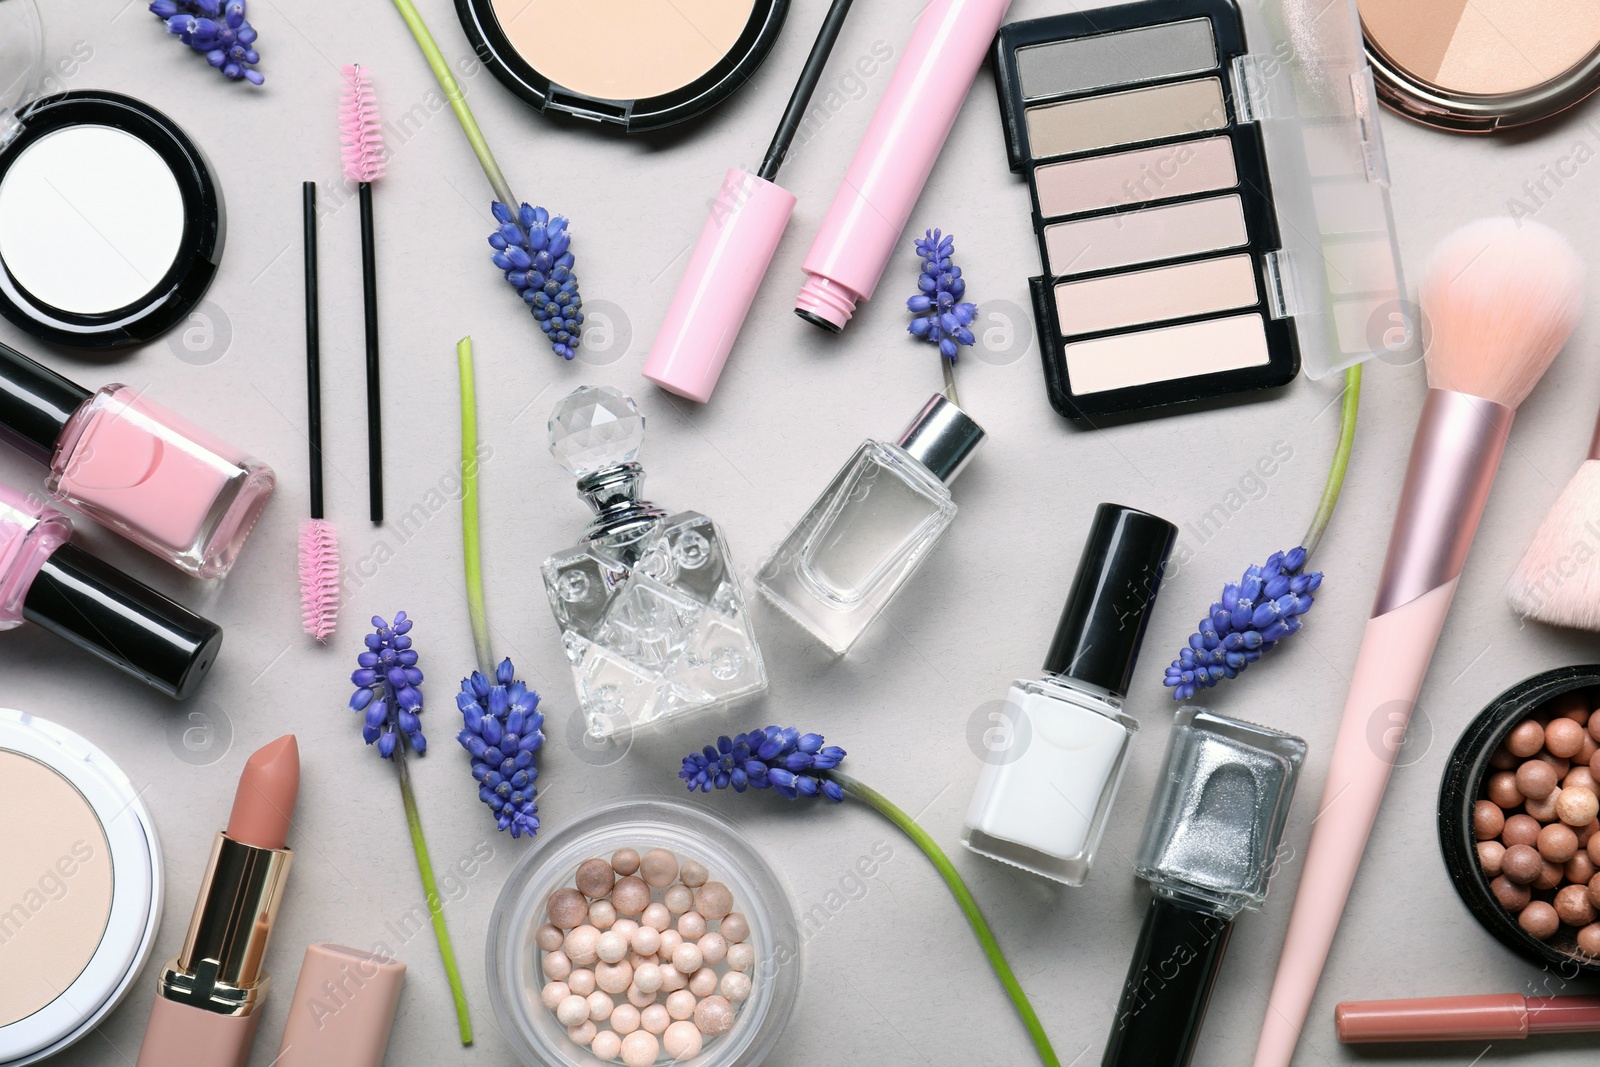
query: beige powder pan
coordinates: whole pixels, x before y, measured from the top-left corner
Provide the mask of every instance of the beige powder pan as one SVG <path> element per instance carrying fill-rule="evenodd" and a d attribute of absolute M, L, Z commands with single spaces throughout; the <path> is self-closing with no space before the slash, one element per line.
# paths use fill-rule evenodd
<path fill-rule="evenodd" d="M 687 121 L 725 99 L 748 80 L 775 42 L 790 0 L 507 0 L 458 0 L 457 12 L 474 48 L 500 80 L 539 111 L 568 114 L 637 132 Z"/>
<path fill-rule="evenodd" d="M 1367 51 L 1381 99 L 1395 111 L 1428 125 L 1459 132 L 1487 132 L 1537 121 L 1571 107 L 1600 87 L 1600 5 L 1590 0 L 1358 0 Z"/>

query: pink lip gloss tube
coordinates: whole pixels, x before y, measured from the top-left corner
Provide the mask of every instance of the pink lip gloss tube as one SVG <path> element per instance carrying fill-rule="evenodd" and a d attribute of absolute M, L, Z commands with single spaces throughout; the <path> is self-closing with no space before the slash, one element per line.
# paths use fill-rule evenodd
<path fill-rule="evenodd" d="M 870 299 L 1008 9 L 1011 0 L 930 0 L 919 16 L 911 39 L 802 267 L 809 276 L 796 301 L 796 315 L 830 331 L 841 332 L 860 301 Z"/>
<path fill-rule="evenodd" d="M 271 468 L 123 385 L 112 383 L 94 394 L 6 346 L 0 344 L 0 438 L 51 468 L 45 491 L 190 574 L 203 578 L 223 577 L 231 567 L 273 490 L 276 478 Z"/>

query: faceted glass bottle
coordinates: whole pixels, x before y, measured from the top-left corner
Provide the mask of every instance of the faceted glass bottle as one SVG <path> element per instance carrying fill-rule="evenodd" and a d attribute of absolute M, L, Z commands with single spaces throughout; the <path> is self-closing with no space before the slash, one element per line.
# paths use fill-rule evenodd
<path fill-rule="evenodd" d="M 584 387 L 560 401 L 549 422 L 550 451 L 578 480 L 578 490 L 597 515 L 581 543 L 544 561 L 543 582 L 557 622 L 591 736 L 605 737 L 765 691 L 766 673 L 735 568 L 719 526 L 702 514 L 688 510 L 670 516 L 638 497 L 645 473 L 635 460 L 643 440 L 645 420 L 632 400 L 616 389 Z"/>
<path fill-rule="evenodd" d="M 894 444 L 867 440 L 759 570 L 755 584 L 762 594 L 839 655 L 846 653 L 930 552 L 958 511 L 948 487 L 983 439 L 983 430 L 945 396 L 936 395 Z"/>

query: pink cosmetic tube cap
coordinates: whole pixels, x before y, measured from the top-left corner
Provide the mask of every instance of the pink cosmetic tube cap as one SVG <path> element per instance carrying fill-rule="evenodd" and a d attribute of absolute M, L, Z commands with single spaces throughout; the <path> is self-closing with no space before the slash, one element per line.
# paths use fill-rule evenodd
<path fill-rule="evenodd" d="M 728 171 L 644 367 L 643 376 L 668 391 L 704 404 L 709 400 L 791 216 L 797 198 L 787 190 L 736 167 Z"/>
<path fill-rule="evenodd" d="M 406 966 L 400 961 L 329 943 L 313 943 L 307 948 L 274 1067 L 382 1067 L 405 976 Z"/>

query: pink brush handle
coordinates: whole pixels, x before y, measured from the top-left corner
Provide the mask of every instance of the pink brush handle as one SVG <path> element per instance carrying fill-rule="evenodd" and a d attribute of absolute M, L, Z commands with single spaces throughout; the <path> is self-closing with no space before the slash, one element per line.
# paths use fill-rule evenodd
<path fill-rule="evenodd" d="M 1398 608 L 1368 621 L 1311 840 L 1253 1067 L 1288 1067 L 1304 1023 L 1408 722 L 1457 585 L 1456 579 Z"/>

